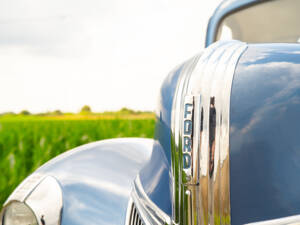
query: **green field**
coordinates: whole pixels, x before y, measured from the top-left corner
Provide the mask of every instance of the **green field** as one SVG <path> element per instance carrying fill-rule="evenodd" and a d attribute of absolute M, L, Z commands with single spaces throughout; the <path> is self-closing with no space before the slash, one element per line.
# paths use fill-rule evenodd
<path fill-rule="evenodd" d="M 155 121 L 153 116 L 146 116 L 123 118 L 104 117 L 80 118 L 73 117 L 69 118 L 62 117 L 58 118 L 54 117 L 35 117 L 37 116 L 21 117 L 16 116 L 14 117 L 0 117 L 0 169 L 1 173 L 0 180 L 0 205 L 2 205 L 8 196 L 13 190 L 23 179 L 48 160 L 63 152 L 80 145 L 99 140 L 118 137 L 144 137 L 153 138 Z"/>

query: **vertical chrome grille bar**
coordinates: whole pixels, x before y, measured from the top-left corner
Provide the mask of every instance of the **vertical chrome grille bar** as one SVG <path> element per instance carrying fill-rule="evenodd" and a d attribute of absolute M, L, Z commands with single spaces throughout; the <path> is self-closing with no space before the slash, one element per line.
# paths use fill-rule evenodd
<path fill-rule="evenodd" d="M 201 224 L 205 225 L 220 224 L 230 224 L 229 147 L 229 112 L 231 85 L 236 65 L 239 58 L 246 48 L 247 44 L 237 41 L 219 42 L 206 49 L 200 57 L 192 59 L 188 64 L 191 68 L 183 71 L 181 80 L 177 88 L 173 104 L 172 121 L 172 164 L 174 184 L 174 215 L 173 219 L 176 223 L 183 224 Z M 192 127 L 190 130 L 190 119 L 189 115 L 192 115 Z M 188 151 L 191 147 L 192 151 Z"/>
<path fill-rule="evenodd" d="M 131 205 L 130 214 L 129 218 L 128 223 L 127 225 L 144 225 L 144 223 L 143 223 L 139 213 L 134 203 L 132 201 Z"/>

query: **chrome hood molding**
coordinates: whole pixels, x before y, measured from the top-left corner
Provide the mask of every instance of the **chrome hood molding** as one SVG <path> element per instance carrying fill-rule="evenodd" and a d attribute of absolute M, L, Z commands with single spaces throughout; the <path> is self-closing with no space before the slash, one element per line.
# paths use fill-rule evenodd
<path fill-rule="evenodd" d="M 172 119 L 172 150 L 173 193 L 174 203 L 173 214 L 175 223 L 184 224 L 230 224 L 230 208 L 229 155 L 229 119 L 231 86 L 236 66 L 240 57 L 247 47 L 245 43 L 234 41 L 228 42 L 219 42 L 204 50 L 203 55 L 194 57 L 186 64 L 187 68 L 183 69 L 182 75 L 178 84 L 173 104 Z"/>

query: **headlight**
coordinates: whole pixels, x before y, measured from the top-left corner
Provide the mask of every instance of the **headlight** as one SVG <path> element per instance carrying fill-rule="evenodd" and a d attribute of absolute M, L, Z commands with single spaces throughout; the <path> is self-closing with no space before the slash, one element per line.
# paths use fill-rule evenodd
<path fill-rule="evenodd" d="M 4 204 L 4 208 L 0 214 L 0 225 L 46 225 L 60 225 L 63 204 L 62 197 L 62 192 L 60 186 L 58 182 L 54 177 L 48 176 L 43 176 L 39 174 L 35 173 L 29 177 L 23 182 L 19 185 Z"/>
<path fill-rule="evenodd" d="M 36 218 L 32 211 L 26 204 L 19 202 L 13 202 L 7 206 L 4 211 L 2 219 L 2 224 L 5 225 L 38 225 L 37 219 Z"/>

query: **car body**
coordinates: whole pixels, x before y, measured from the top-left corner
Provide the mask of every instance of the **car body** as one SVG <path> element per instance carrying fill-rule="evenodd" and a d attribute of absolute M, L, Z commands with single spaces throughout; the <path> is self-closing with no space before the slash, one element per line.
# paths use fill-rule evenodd
<path fill-rule="evenodd" d="M 206 47 L 203 51 L 174 69 L 166 78 L 161 88 L 156 117 L 155 139 L 127 138 L 101 141 L 78 147 L 55 158 L 45 164 L 21 183 L 5 202 L 1 215 L 3 225 L 12 224 L 66 225 L 87 224 L 122 224 L 126 225 L 171 224 L 296 224 L 300 222 L 300 193 L 298 189 L 300 169 L 300 143 L 299 139 L 300 123 L 300 45 L 283 43 L 248 43 L 241 41 L 216 41 L 220 24 L 229 16 L 235 12 L 272 2 L 285 2 L 281 0 L 269 1 L 253 0 L 226 0 L 217 8 L 208 25 Z"/>

